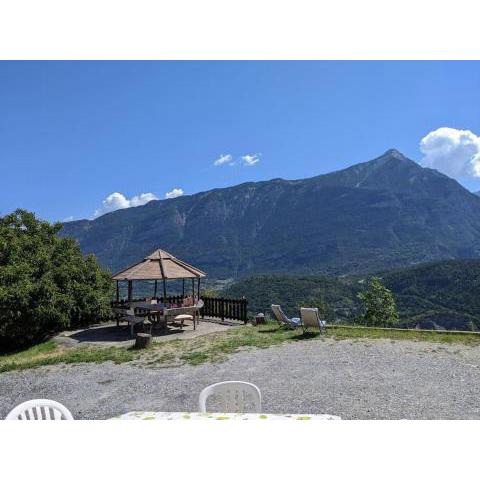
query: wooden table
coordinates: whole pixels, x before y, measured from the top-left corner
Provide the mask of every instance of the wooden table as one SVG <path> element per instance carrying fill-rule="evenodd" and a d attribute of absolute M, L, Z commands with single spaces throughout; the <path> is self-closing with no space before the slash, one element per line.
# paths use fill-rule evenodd
<path fill-rule="evenodd" d="M 136 315 L 144 317 L 149 320 L 152 325 L 162 325 L 162 329 L 166 327 L 166 318 L 164 313 L 166 309 L 164 306 L 155 304 L 142 304 L 144 305 L 135 306 Z"/>

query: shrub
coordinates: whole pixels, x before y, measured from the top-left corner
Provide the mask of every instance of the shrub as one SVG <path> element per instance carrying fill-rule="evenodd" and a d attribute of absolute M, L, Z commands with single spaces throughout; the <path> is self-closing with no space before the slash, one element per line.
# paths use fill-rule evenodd
<path fill-rule="evenodd" d="M 110 303 L 113 293 L 113 285 L 110 274 L 101 270 L 95 257 L 89 256 L 84 257 L 77 242 L 69 238 L 61 238 L 56 235 L 63 226 L 59 223 L 52 224 L 37 219 L 34 214 L 23 210 L 18 210 L 0 219 L 0 351 L 4 351 L 22 348 L 44 339 L 49 335 L 66 328 L 86 325 L 108 319 L 111 314 Z"/>
<path fill-rule="evenodd" d="M 399 318 L 395 300 L 391 291 L 384 286 L 378 277 L 371 277 L 366 291 L 358 294 L 358 296 L 363 303 L 363 308 L 362 321 L 366 326 L 379 327 L 392 327 L 398 324 Z"/>

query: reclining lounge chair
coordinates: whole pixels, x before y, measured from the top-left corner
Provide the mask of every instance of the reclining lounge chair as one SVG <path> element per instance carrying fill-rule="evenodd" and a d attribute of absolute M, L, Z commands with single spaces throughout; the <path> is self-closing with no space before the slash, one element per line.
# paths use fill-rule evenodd
<path fill-rule="evenodd" d="M 302 326 L 301 319 L 297 317 L 292 318 L 288 318 L 279 305 L 273 305 L 272 303 L 271 307 L 275 317 L 280 326 L 284 326 L 288 328 L 297 328 Z"/>

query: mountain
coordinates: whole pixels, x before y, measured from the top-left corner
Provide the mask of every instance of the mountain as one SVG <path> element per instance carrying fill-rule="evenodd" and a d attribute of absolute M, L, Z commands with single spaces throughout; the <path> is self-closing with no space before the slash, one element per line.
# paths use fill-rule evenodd
<path fill-rule="evenodd" d="M 480 299 L 478 292 L 480 285 L 480 259 L 463 259 L 434 262 L 394 270 L 377 274 L 385 285 L 393 292 L 403 326 L 433 329 L 464 330 L 480 330 Z M 250 313 L 269 312 L 271 303 L 280 303 L 288 315 L 298 316 L 300 306 L 318 306 L 330 322 L 354 322 L 359 315 L 361 306 L 357 294 L 365 287 L 367 278 L 363 276 L 346 276 L 338 278 L 321 275 L 300 275 L 276 274 L 274 275 L 254 275 L 235 282 L 224 289 L 220 295 L 236 298 L 244 296 L 248 299 Z"/>
<path fill-rule="evenodd" d="M 160 247 L 207 272 L 211 278 L 233 278 L 259 272 L 322 272 L 338 274 L 384 270 L 432 260 L 475 257 L 480 254 L 480 198 L 469 192 L 454 180 L 434 170 L 422 167 L 395 150 L 389 150 L 378 158 L 335 172 L 301 180 L 276 179 L 209 191 L 168 200 L 152 201 L 144 206 L 118 210 L 95 219 L 65 223 L 61 235 L 76 237 L 85 253 L 94 253 L 103 265 L 115 271 L 138 260 Z"/>

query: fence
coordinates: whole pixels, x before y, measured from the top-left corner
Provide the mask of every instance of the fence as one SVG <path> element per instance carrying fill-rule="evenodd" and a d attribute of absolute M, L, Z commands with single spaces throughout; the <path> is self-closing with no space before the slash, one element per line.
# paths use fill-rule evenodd
<path fill-rule="evenodd" d="M 207 297 L 202 297 L 204 304 L 204 306 L 201 311 L 202 318 L 207 317 L 221 318 L 222 320 L 226 319 L 230 319 L 242 321 L 246 324 L 247 322 L 247 308 L 248 302 L 246 298 L 238 299 L 232 299 L 220 297 L 215 298 Z M 157 297 L 158 302 L 170 304 L 181 304 L 184 297 L 180 295 L 178 296 L 168 296 L 164 302 L 163 297 Z M 128 300 L 112 301 L 112 307 L 123 308 L 127 308 L 129 304 Z M 146 298 L 134 299 L 135 302 L 148 300 Z"/>
<path fill-rule="evenodd" d="M 201 313 L 203 318 L 203 316 L 221 318 L 223 321 L 225 318 L 243 321 L 246 325 L 247 321 L 247 308 L 248 302 L 245 298 L 239 299 L 231 299 L 219 297 L 215 298 L 205 297 L 201 299 L 204 301 L 204 306 Z"/>

